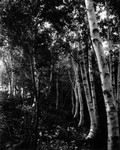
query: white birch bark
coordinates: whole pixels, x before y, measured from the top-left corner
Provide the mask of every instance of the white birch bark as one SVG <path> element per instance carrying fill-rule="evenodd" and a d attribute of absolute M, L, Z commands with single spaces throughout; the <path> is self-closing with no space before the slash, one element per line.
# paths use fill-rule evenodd
<path fill-rule="evenodd" d="M 0 47 L 2 47 L 3 43 L 3 39 L 2 30 L 2 25 L 1 21 L 2 23 L 2 18 L 0 14 Z M 0 13 L 2 12 L 2 8 L 3 2 L 0 2 Z"/>
<path fill-rule="evenodd" d="M 75 62 L 73 58 L 71 58 L 73 70 L 74 72 L 74 87 L 73 88 L 75 96 L 75 102 L 76 100 L 75 107 L 75 111 L 74 116 L 75 118 L 78 114 L 79 107 L 79 103 L 80 99 L 79 101 L 78 89 L 77 78 L 78 74 L 77 76 L 78 70 L 78 66 Z"/>
<path fill-rule="evenodd" d="M 98 118 L 99 118 L 97 110 L 97 104 L 96 99 L 95 86 L 93 74 L 92 61 L 92 53 L 89 49 L 89 59 L 88 57 L 89 61 L 89 73 L 90 83 L 91 89 L 91 93 L 93 104 L 94 111 L 96 118 L 96 130 L 98 130 Z"/>
<path fill-rule="evenodd" d="M 72 114 L 74 115 L 75 108 L 74 99 L 74 84 L 71 77 L 70 72 L 68 69 L 68 76 L 71 83 L 71 97 L 72 109 Z"/>
<path fill-rule="evenodd" d="M 93 102 L 91 97 L 89 84 L 88 81 L 86 68 L 84 60 L 85 61 L 84 59 L 83 62 L 80 62 L 81 75 L 82 77 L 83 85 L 86 99 L 88 110 L 90 118 L 90 129 L 88 135 L 86 136 L 86 140 L 95 138 L 97 129 L 96 118 L 94 111 Z M 82 60 L 82 55 L 81 58 L 80 60 Z"/>
<path fill-rule="evenodd" d="M 77 117 L 78 113 L 79 105 L 78 94 L 77 89 L 77 85 L 75 83 L 74 91 L 76 103 L 75 104 L 75 109 L 74 118 Z"/>
<path fill-rule="evenodd" d="M 83 110 L 83 101 L 81 93 L 80 83 L 79 78 L 79 69 L 78 71 L 79 67 L 78 63 L 74 62 L 74 67 L 76 68 L 75 71 L 75 77 L 76 91 L 78 96 L 78 100 L 80 107 L 79 118 L 80 116 L 78 126 L 81 126 L 83 122 L 84 115 Z"/>
<path fill-rule="evenodd" d="M 112 62 L 112 84 L 113 92 L 114 102 L 116 106 L 116 110 L 117 108 L 117 91 L 116 93 L 117 89 L 116 90 L 117 86 L 115 80 L 115 53 L 113 53 Z"/>
<path fill-rule="evenodd" d="M 119 51 L 118 62 L 118 68 L 117 81 L 117 108 L 119 114 L 120 106 L 120 49 L 119 47 Z"/>
<path fill-rule="evenodd" d="M 108 43 L 109 53 L 110 53 L 109 56 L 109 65 L 110 73 L 109 71 L 110 75 L 110 79 L 112 83 L 112 89 L 114 100 L 115 105 L 116 105 L 117 97 L 116 88 L 115 77 L 115 73 L 114 58 L 114 53 L 112 49 L 113 49 L 112 44 L 113 46 L 113 42 L 111 38 L 112 38 L 111 35 L 111 30 L 109 22 L 110 22 L 109 15 L 110 17 L 109 10 L 109 2 L 106 0 L 105 3 L 106 11 L 107 19 L 108 29 L 107 33 L 108 31 L 107 36 Z"/>
<path fill-rule="evenodd" d="M 117 146 L 119 145 L 119 130 L 118 119 L 116 107 L 114 103 L 114 100 L 112 92 L 112 87 L 110 78 L 109 69 L 107 63 L 105 59 L 104 50 L 103 51 L 102 41 L 100 37 L 99 32 L 97 25 L 97 22 L 93 5 L 93 1 L 91 0 L 85 0 L 85 2 L 87 13 L 90 30 L 90 33 L 92 42 L 97 58 L 99 68 L 100 72 L 102 87 L 105 103 L 107 116 L 107 120 L 108 134 L 108 150 L 112 150 L 116 147 L 113 146 L 115 146 L 119 149 Z"/>
<path fill-rule="evenodd" d="M 59 98 L 59 94 L 58 81 L 58 75 L 57 73 L 56 82 L 56 111 L 58 108 Z"/>
<path fill-rule="evenodd" d="M 79 121 L 78 126 L 81 126 L 83 124 L 84 120 L 84 114 L 83 109 L 84 111 L 83 101 L 81 93 L 81 90 L 79 78 L 79 66 L 77 62 L 74 62 L 76 61 L 72 58 L 71 57 L 71 61 L 74 74 L 74 81 L 72 82 L 70 77 L 70 73 L 69 72 L 69 77 L 72 85 L 75 96 L 75 103 L 76 101 L 75 106 L 74 117 L 76 117 L 79 113 Z"/>
<path fill-rule="evenodd" d="M 118 19 L 118 30 L 119 40 L 119 44 L 118 55 L 119 53 L 118 58 L 118 67 L 117 80 L 117 104 L 118 116 L 120 116 L 119 112 L 120 110 L 120 26 L 119 17 Z"/>
<path fill-rule="evenodd" d="M 112 52 L 113 53 L 111 49 L 109 52 L 109 67 L 110 79 L 112 82 L 112 54 L 113 56 Z"/>
<path fill-rule="evenodd" d="M 78 126 L 79 128 L 84 122 L 84 110 L 83 101 L 81 93 L 81 89 L 79 79 L 78 77 L 76 82 L 78 83 L 76 83 L 78 88 L 77 89 L 79 99 L 80 109 L 79 121 Z"/>
<path fill-rule="evenodd" d="M 71 97 L 72 109 L 72 116 L 74 113 L 74 99 L 73 92 L 73 88 L 71 86 Z"/>

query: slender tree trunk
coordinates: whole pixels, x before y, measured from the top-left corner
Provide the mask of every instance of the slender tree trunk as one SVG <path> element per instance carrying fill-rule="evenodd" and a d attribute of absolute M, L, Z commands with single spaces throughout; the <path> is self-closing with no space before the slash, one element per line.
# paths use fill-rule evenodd
<path fill-rule="evenodd" d="M 112 84 L 113 92 L 114 102 L 116 106 L 117 109 L 117 87 L 115 79 L 115 53 L 113 53 L 112 62 Z"/>
<path fill-rule="evenodd" d="M 107 37 L 109 52 L 109 66 L 110 78 L 112 82 L 112 55 L 113 57 L 112 44 L 111 35 L 110 26 L 109 13 L 108 0 L 105 0 L 105 6 L 106 10 L 107 14 L 106 12 L 107 18 L 106 17 L 107 21 L 107 28 L 108 26 L 107 33 Z"/>
<path fill-rule="evenodd" d="M 74 97 L 74 84 L 71 77 L 70 72 L 68 69 L 68 76 L 71 83 L 71 97 L 72 109 L 72 114 L 74 115 L 75 110 Z"/>
<path fill-rule="evenodd" d="M 103 93 L 106 107 L 107 118 L 108 134 L 108 150 L 119 149 L 119 130 L 118 119 L 116 107 L 114 103 L 114 100 L 112 92 L 112 88 L 109 71 L 108 65 L 105 59 L 104 51 L 103 49 L 102 42 L 100 37 L 98 28 L 97 27 L 97 23 L 94 9 L 93 5 L 93 1 L 91 0 L 85 0 L 86 7 L 88 18 L 88 19 L 90 30 L 91 37 L 94 49 L 97 57 L 99 69 L 100 71 L 101 80 Z"/>
<path fill-rule="evenodd" d="M 35 66 L 35 61 L 30 51 L 30 55 L 31 69 L 32 77 L 33 81 L 34 91 L 35 105 L 35 125 L 34 128 L 35 132 L 34 145 L 36 150 L 37 148 L 37 140 L 38 134 L 37 136 L 38 132 L 38 119 L 39 121 L 38 114 L 38 98 L 37 85 L 38 85 L 37 82 L 38 79 L 36 79 L 36 75 L 37 77 L 36 73 L 37 74 Z"/>
<path fill-rule="evenodd" d="M 119 18 L 118 17 L 118 28 L 119 42 L 118 55 L 118 66 L 117 70 L 118 68 L 117 73 L 117 102 L 116 100 L 118 113 L 118 118 L 120 118 L 120 22 Z M 120 126 L 120 119 L 119 120 L 119 128 Z"/>
<path fill-rule="evenodd" d="M 3 40 L 2 29 L 2 20 L 1 15 L 0 16 L 0 46 L 1 48 L 3 44 Z M 1 0 L 0 5 L 0 14 L 1 14 L 2 10 L 2 8 L 3 2 Z"/>
<path fill-rule="evenodd" d="M 93 107 L 96 118 L 96 128 L 98 128 L 98 120 L 99 118 L 97 108 L 96 96 L 95 87 L 94 79 L 93 74 L 92 60 L 92 53 L 89 49 L 89 59 L 88 57 L 89 61 L 89 76 L 90 80 L 91 94 L 93 103 Z"/>
<path fill-rule="evenodd" d="M 52 82 L 53 76 L 53 65 L 51 63 L 50 69 L 50 73 L 49 86 L 48 93 L 52 92 L 51 91 Z"/>
<path fill-rule="evenodd" d="M 25 96 L 25 87 L 24 80 L 22 85 L 23 87 L 23 97 L 22 97 L 24 100 Z"/>
<path fill-rule="evenodd" d="M 74 73 L 74 87 L 73 88 L 75 96 L 75 102 L 76 100 L 75 107 L 75 111 L 74 116 L 75 118 L 78 114 L 79 106 L 79 101 L 78 90 L 77 87 L 78 89 L 77 85 L 78 87 L 76 80 L 77 80 L 77 76 L 76 76 L 78 72 L 77 73 L 78 69 L 78 65 L 77 67 L 73 59 L 74 58 L 71 58 L 73 71 Z"/>
<path fill-rule="evenodd" d="M 80 109 L 79 121 L 78 126 L 79 128 L 82 124 L 83 126 L 84 120 L 84 112 L 83 99 L 82 98 L 80 84 L 78 79 L 77 82 L 77 88 L 78 86 L 77 90 L 79 99 Z"/>
<path fill-rule="evenodd" d="M 76 101 L 75 106 L 74 119 L 78 114 L 79 105 L 78 94 L 77 89 L 77 85 L 75 84 L 74 88 L 75 100 Z"/>
<path fill-rule="evenodd" d="M 120 27 L 119 18 L 118 21 L 118 29 L 119 39 L 119 43 L 118 56 L 118 66 L 117 79 L 117 107 L 119 116 L 120 118 L 120 113 L 119 115 L 120 109 Z M 119 123 L 119 125 L 120 125 L 120 124 Z"/>
<path fill-rule="evenodd" d="M 81 90 L 79 78 L 79 66 L 77 62 L 76 63 L 74 59 L 72 59 L 73 68 L 74 72 L 75 80 L 75 88 L 76 102 L 76 107 L 75 111 L 76 109 L 74 116 L 75 118 L 77 116 L 78 112 L 78 110 L 80 110 L 79 115 L 79 121 L 78 126 L 81 126 L 83 123 L 84 118 L 83 107 L 83 101 L 81 93 Z"/>
<path fill-rule="evenodd" d="M 115 63 L 114 58 L 115 57 L 114 54 L 112 45 L 113 45 L 111 34 L 110 23 L 109 15 L 110 17 L 109 10 L 109 1 L 107 0 L 105 1 L 105 5 L 107 14 L 107 21 L 108 29 L 107 34 L 108 46 L 110 55 L 109 58 L 109 66 L 110 72 L 109 70 L 110 75 L 110 79 L 112 83 L 112 88 L 114 100 L 115 106 L 116 104 L 117 96 L 116 89 L 117 91 L 117 87 L 115 81 L 115 70 L 114 61 Z"/>
<path fill-rule="evenodd" d="M 115 79 L 116 81 L 115 76 L 115 62 L 114 58 L 115 60 L 114 56 L 115 58 L 114 53 L 111 49 L 109 52 L 110 53 L 109 56 L 109 67 L 110 79 L 112 86 L 112 92 L 114 100 L 114 103 L 116 106 L 117 109 L 117 87 L 116 83 Z"/>
<path fill-rule="evenodd" d="M 57 71 L 56 84 L 56 111 L 58 109 L 59 99 L 59 92 L 58 79 L 58 73 Z"/>
<path fill-rule="evenodd" d="M 10 96 L 13 97 L 14 93 L 14 75 L 12 71 L 11 72 L 11 76 L 10 81 L 11 79 L 10 84 Z"/>
<path fill-rule="evenodd" d="M 73 89 L 71 85 L 71 97 L 72 109 L 72 116 L 74 113 L 74 100 Z"/>
<path fill-rule="evenodd" d="M 109 67 L 110 77 L 111 82 L 112 80 L 112 57 L 113 53 L 111 49 L 109 52 Z"/>
<path fill-rule="evenodd" d="M 117 108 L 119 111 L 120 107 L 120 49 L 119 47 L 119 51 L 118 62 L 118 68 L 117 81 Z M 119 113 L 119 112 L 118 111 L 118 113 Z"/>
<path fill-rule="evenodd" d="M 85 94 L 87 105 L 90 118 L 90 129 L 88 134 L 86 138 L 86 140 L 95 138 L 97 130 L 97 126 L 96 117 L 94 112 L 93 101 L 91 97 L 89 84 L 88 80 L 86 67 L 85 62 L 85 60 L 83 56 L 82 57 L 81 55 L 80 60 L 82 60 L 80 63 L 80 67 L 81 73 L 83 84 Z"/>

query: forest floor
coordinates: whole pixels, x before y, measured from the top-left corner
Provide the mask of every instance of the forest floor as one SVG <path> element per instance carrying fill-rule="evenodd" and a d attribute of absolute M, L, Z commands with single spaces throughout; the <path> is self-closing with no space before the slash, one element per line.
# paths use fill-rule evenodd
<path fill-rule="evenodd" d="M 57 127 L 56 128 L 56 132 L 55 130 L 54 134 L 49 134 L 47 131 L 46 134 L 41 136 L 40 146 L 39 144 L 38 149 L 39 150 L 106 150 L 105 145 L 102 145 L 101 142 L 103 141 L 95 141 L 97 140 L 89 141 L 85 141 L 84 139 L 85 135 L 86 137 L 87 129 L 83 128 L 81 129 L 80 134 L 76 130 L 74 127 L 68 127 L 67 130 L 59 126 Z M 45 137 L 46 137 L 47 141 L 44 141 Z"/>

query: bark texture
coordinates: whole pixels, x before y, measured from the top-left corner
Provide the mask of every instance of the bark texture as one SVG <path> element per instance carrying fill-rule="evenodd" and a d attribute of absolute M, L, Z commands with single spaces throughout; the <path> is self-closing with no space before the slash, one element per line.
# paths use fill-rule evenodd
<path fill-rule="evenodd" d="M 97 123 L 96 116 L 94 110 L 94 106 L 93 101 L 91 95 L 89 84 L 88 80 L 86 67 L 85 62 L 84 56 L 82 60 L 82 56 L 80 57 L 81 59 L 79 59 L 84 61 L 81 61 L 80 65 L 81 73 L 83 84 L 85 94 L 87 105 L 90 118 L 90 129 L 88 135 L 86 136 L 86 140 L 95 138 L 97 130 Z"/>
<path fill-rule="evenodd" d="M 103 51 L 102 41 L 99 34 L 99 30 L 97 27 L 97 23 L 94 9 L 93 5 L 93 1 L 91 0 L 85 0 L 85 2 L 87 13 L 90 30 L 91 38 L 92 42 L 97 58 L 99 68 L 100 72 L 102 87 L 105 103 L 107 116 L 107 120 L 108 134 L 108 150 L 112 150 L 116 148 L 119 149 L 119 130 L 118 119 L 116 107 L 114 103 L 114 100 L 112 92 L 112 88 L 109 71 L 108 65 L 105 59 L 104 50 Z"/>
<path fill-rule="evenodd" d="M 93 51 L 89 50 L 89 58 L 88 56 L 89 62 L 89 76 L 90 80 L 91 94 L 93 103 L 93 107 L 96 118 L 96 130 L 98 130 L 98 118 L 99 118 L 97 110 L 97 103 L 96 98 L 95 85 L 93 74 L 92 60 L 92 52 Z"/>

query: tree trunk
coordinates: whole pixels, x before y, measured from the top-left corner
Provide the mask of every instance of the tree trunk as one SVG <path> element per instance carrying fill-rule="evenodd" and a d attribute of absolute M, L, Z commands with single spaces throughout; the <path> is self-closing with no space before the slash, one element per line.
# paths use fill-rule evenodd
<path fill-rule="evenodd" d="M 91 97 L 89 84 L 88 80 L 86 67 L 85 62 L 85 57 L 84 59 L 81 55 L 80 60 L 82 60 L 80 63 L 80 67 L 81 73 L 83 84 L 85 94 L 87 105 L 90 118 L 90 129 L 88 134 L 86 138 L 86 140 L 95 138 L 97 130 L 97 124 L 96 120 L 97 121 L 94 111 L 93 101 Z"/>
<path fill-rule="evenodd" d="M 72 109 L 72 116 L 74 113 L 74 94 L 73 96 L 74 92 L 73 94 L 73 89 L 71 85 L 71 97 Z"/>
<path fill-rule="evenodd" d="M 56 84 L 56 111 L 58 109 L 59 97 L 59 92 L 58 79 L 58 73 L 57 71 Z"/>
<path fill-rule="evenodd" d="M 114 102 L 116 106 L 117 109 L 117 92 L 116 94 L 117 90 L 117 86 L 115 80 L 115 53 L 113 51 L 112 64 L 112 82 L 113 94 Z"/>
<path fill-rule="evenodd" d="M 112 82 L 112 57 L 113 53 L 111 49 L 109 52 L 109 67 L 110 79 Z"/>
<path fill-rule="evenodd" d="M 91 38 L 94 49 L 97 57 L 99 69 L 100 71 L 101 80 L 103 93 L 106 107 L 107 118 L 108 136 L 108 150 L 119 149 L 119 130 L 118 119 L 116 107 L 114 103 L 114 100 L 112 92 L 112 87 L 110 78 L 109 69 L 107 63 L 105 59 L 104 50 L 103 51 L 102 41 L 100 37 L 98 28 L 97 27 L 97 23 L 94 9 L 93 5 L 93 1 L 91 0 L 85 0 L 86 7 L 88 19 L 90 30 Z"/>
<path fill-rule="evenodd" d="M 39 121 L 38 114 L 38 91 L 37 86 L 38 88 L 38 82 L 37 84 L 38 80 L 37 82 L 38 78 L 37 80 L 37 74 L 35 64 L 35 60 L 30 51 L 29 57 L 30 56 L 31 70 L 32 77 L 34 90 L 34 95 L 35 109 L 35 122 L 34 129 L 35 133 L 34 144 L 35 149 L 37 149 L 37 140 L 38 134 L 37 136 L 38 132 L 38 119 Z"/>
<path fill-rule="evenodd" d="M 114 102 L 116 106 L 117 96 L 117 92 L 116 94 L 117 89 L 116 91 L 117 87 L 115 81 L 115 70 L 114 61 L 115 63 L 114 59 L 115 55 L 114 54 L 112 45 L 113 45 L 112 37 L 111 32 L 110 26 L 110 22 L 109 15 L 110 17 L 109 10 L 109 1 L 107 0 L 105 1 L 105 5 L 107 14 L 107 22 L 108 26 L 107 37 L 108 42 L 109 54 L 110 52 L 109 57 L 109 68 L 110 72 L 109 70 L 110 75 L 110 79 L 112 83 L 112 87 Z"/>
<path fill-rule="evenodd" d="M 84 122 L 84 110 L 83 101 L 81 93 L 80 80 L 79 82 L 78 78 L 76 82 L 78 83 L 76 83 L 78 88 L 77 89 L 79 101 L 80 107 L 80 111 L 79 120 L 78 127 L 80 127 Z"/>
<path fill-rule="evenodd" d="M 76 101 L 75 106 L 74 119 L 78 114 L 79 105 L 78 94 L 77 89 L 77 85 L 75 83 L 74 89 L 75 101 Z"/>
<path fill-rule="evenodd" d="M 71 83 L 71 97 L 72 109 L 72 114 L 74 115 L 75 108 L 74 99 L 74 84 L 71 77 L 70 72 L 68 69 L 68 76 Z"/>
<path fill-rule="evenodd" d="M 119 111 L 120 113 L 120 24 L 118 19 L 118 29 L 119 39 L 119 43 L 118 56 L 118 66 L 117 79 L 117 107 L 119 116 L 120 116 Z"/>
<path fill-rule="evenodd" d="M 93 104 L 94 111 L 96 118 L 96 125 L 97 127 L 95 128 L 98 128 L 98 117 L 99 119 L 97 108 L 96 95 L 95 90 L 95 86 L 93 74 L 92 60 L 92 52 L 93 51 L 89 50 L 89 59 L 88 57 L 89 61 L 89 75 L 90 81 L 91 93 Z"/>
<path fill-rule="evenodd" d="M 1 15 L 0 16 L 0 47 L 4 46 L 3 45 L 3 41 L 2 28 L 2 20 Z M 2 10 L 2 8 L 3 2 L 0 2 L 0 14 L 1 14 Z"/>
<path fill-rule="evenodd" d="M 11 69 L 11 76 L 10 81 L 11 79 L 10 84 L 10 97 L 13 97 L 14 93 L 14 75 Z"/>
<path fill-rule="evenodd" d="M 49 85 L 48 94 L 50 94 L 52 85 L 53 73 L 53 65 L 51 63 L 50 70 L 50 74 Z"/>
<path fill-rule="evenodd" d="M 77 62 L 76 63 L 74 59 L 72 59 L 72 64 L 74 72 L 75 80 L 75 86 L 74 90 L 75 88 L 76 102 L 76 107 L 75 111 L 76 109 L 74 116 L 75 118 L 77 116 L 78 112 L 78 110 L 80 110 L 79 115 L 79 121 L 78 126 L 81 126 L 83 123 L 84 116 L 83 109 L 83 101 L 81 93 L 81 90 L 79 78 L 79 66 Z"/>
<path fill-rule="evenodd" d="M 117 80 L 117 102 L 116 100 L 118 114 L 118 118 L 120 118 L 120 46 L 119 48 L 118 51 L 119 49 L 118 62 L 118 67 Z M 119 121 L 119 128 L 120 126 L 120 119 Z"/>
<path fill-rule="evenodd" d="M 77 92 L 78 88 L 77 90 L 78 86 L 77 88 L 77 81 L 76 83 L 77 76 L 76 78 L 78 67 L 77 69 L 78 65 L 77 67 L 76 65 L 73 58 L 71 58 L 73 71 L 74 73 L 73 72 L 74 76 L 74 80 L 73 83 L 74 81 L 73 88 L 73 89 L 75 97 L 75 102 L 76 100 L 75 106 L 75 110 L 74 117 L 76 117 L 78 115 L 79 103 L 78 90 Z"/>

